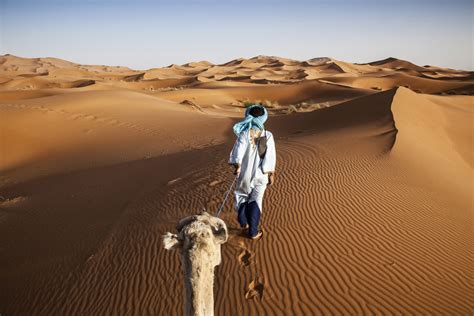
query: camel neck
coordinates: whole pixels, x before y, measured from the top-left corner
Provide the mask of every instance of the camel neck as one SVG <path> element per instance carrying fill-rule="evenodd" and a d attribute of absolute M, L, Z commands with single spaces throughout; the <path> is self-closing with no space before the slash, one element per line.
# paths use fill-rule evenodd
<path fill-rule="evenodd" d="M 189 276 L 185 278 L 185 287 L 184 291 L 185 299 L 185 315 L 190 316 L 214 316 L 214 295 L 213 291 L 214 281 L 214 266 L 207 260 L 203 258 L 205 260 L 196 260 L 192 263 L 188 260 L 184 260 L 185 266 L 183 266 L 185 274 L 189 274 Z"/>

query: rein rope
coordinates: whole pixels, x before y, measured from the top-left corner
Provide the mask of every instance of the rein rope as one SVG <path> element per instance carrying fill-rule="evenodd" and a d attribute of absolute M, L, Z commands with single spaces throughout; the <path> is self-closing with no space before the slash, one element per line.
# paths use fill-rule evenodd
<path fill-rule="evenodd" d="M 236 175 L 233 180 L 230 186 L 225 195 L 225 196 L 224 200 L 219 209 L 216 215 L 216 217 L 218 217 L 219 218 L 225 204 L 235 182 L 239 175 Z"/>

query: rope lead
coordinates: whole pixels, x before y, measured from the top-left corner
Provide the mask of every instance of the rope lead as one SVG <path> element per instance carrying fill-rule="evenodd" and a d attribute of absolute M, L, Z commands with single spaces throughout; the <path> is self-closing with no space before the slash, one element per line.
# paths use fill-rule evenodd
<path fill-rule="evenodd" d="M 216 215 L 216 217 L 218 217 L 219 218 L 225 204 L 225 202 L 226 202 L 230 192 L 235 182 L 238 177 L 238 175 L 237 174 L 234 178 L 234 179 L 231 184 L 231 185 L 226 193 L 224 200 L 219 209 Z"/>

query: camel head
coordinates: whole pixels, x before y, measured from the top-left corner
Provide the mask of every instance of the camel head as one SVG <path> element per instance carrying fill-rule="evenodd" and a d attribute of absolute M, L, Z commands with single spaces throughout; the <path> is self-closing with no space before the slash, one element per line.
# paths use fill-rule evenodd
<path fill-rule="evenodd" d="M 163 236 L 164 247 L 168 250 L 175 249 L 180 250 L 183 265 L 184 279 L 184 287 L 185 315 L 200 316 L 212 316 L 214 312 L 213 281 L 214 283 L 214 268 L 221 263 L 221 245 L 227 241 L 228 235 L 227 228 L 224 221 L 205 212 L 200 214 L 187 217 L 181 220 L 176 227 L 178 234 L 173 234 L 169 232 Z"/>
<path fill-rule="evenodd" d="M 181 220 L 176 226 L 177 234 L 167 233 L 163 236 L 163 243 L 166 250 L 179 249 L 183 253 L 193 250 L 203 250 L 203 252 L 208 252 L 211 257 L 214 258 L 213 265 L 219 265 L 221 261 L 220 249 L 220 245 L 226 242 L 228 237 L 227 227 L 224 221 L 216 217 L 212 216 L 206 212 L 202 212 L 201 214 L 187 217 Z"/>

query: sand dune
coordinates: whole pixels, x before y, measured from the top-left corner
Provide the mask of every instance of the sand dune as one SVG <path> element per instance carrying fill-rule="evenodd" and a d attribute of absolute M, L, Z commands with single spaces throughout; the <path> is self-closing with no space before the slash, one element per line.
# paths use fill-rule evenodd
<path fill-rule="evenodd" d="M 9 55 L 0 58 L 0 152 L 0 313 L 7 315 L 182 315 L 182 280 L 180 259 L 162 249 L 161 234 L 172 229 L 179 219 L 205 208 L 214 214 L 233 176 L 226 161 L 235 138 L 230 127 L 241 116 L 246 104 L 259 100 L 266 103 L 271 114 L 266 127 L 275 134 L 278 158 L 275 184 L 268 189 L 264 204 L 262 240 L 252 241 L 242 237 L 230 202 L 223 213 L 231 238 L 222 248 L 223 262 L 216 270 L 215 315 L 470 315 L 474 309 L 472 277 L 472 196 L 473 184 L 472 123 L 474 118 L 471 73 L 430 66 L 423 67 L 392 58 L 368 64 L 353 64 L 326 58 L 301 61 L 265 56 L 234 60 L 221 65 L 201 62 L 137 71 L 122 67 L 81 65 L 50 58 L 25 59 Z"/>
<path fill-rule="evenodd" d="M 408 88 L 419 93 L 432 94 L 450 94 L 450 91 L 455 90 L 463 91 L 463 93 L 452 93 L 455 94 L 463 94 L 472 95 L 474 92 L 474 85 L 472 82 L 441 80 L 436 80 L 429 78 L 425 78 L 412 76 L 402 73 L 397 73 L 380 76 L 369 76 L 347 77 L 328 77 L 318 78 L 322 81 L 332 82 L 357 88 L 379 90 L 388 90 L 400 86 Z"/>
<path fill-rule="evenodd" d="M 349 88 L 322 83 L 318 81 L 307 81 L 296 84 L 289 85 L 281 84 L 264 85 L 260 84 L 234 86 L 222 86 L 198 85 L 194 87 L 183 90 L 157 92 L 153 94 L 159 97 L 178 102 L 183 99 L 193 99 L 202 106 L 234 104 L 242 104 L 242 101 L 267 101 L 275 103 L 274 107 L 277 108 L 281 105 L 287 106 L 291 104 L 295 105 L 304 102 L 315 104 L 340 100 L 345 100 L 360 96 L 369 94 L 374 92 L 369 90 Z"/>
<path fill-rule="evenodd" d="M 432 66 L 422 67 L 407 61 L 394 58 L 363 64 L 357 64 L 340 61 L 329 58 L 316 58 L 305 61 L 300 61 L 270 56 L 258 56 L 248 59 L 237 59 L 221 65 L 215 65 L 207 61 L 187 63 L 183 65 L 171 65 L 167 67 L 144 70 L 134 70 L 124 67 L 81 65 L 53 58 L 25 58 L 9 55 L 0 56 L 0 69 L 2 73 L 0 84 L 0 90 L 24 89 L 71 88 L 71 82 L 81 79 L 86 81 L 142 91 L 169 88 L 186 88 L 203 82 L 226 81 L 235 81 L 264 84 L 272 83 L 281 84 L 290 84 L 318 79 L 340 83 L 353 87 L 382 90 L 388 90 L 398 86 L 405 86 L 422 93 L 439 94 L 443 93 L 472 95 L 474 84 L 472 78 L 473 72 L 448 69 Z M 436 79 L 434 82 L 426 81 Z"/>
<path fill-rule="evenodd" d="M 425 71 L 425 68 L 419 66 L 407 61 L 396 59 L 398 58 L 389 57 L 389 58 L 369 63 L 368 64 L 368 65 L 375 66 L 383 68 L 396 69 L 408 69 L 416 71 Z"/>
<path fill-rule="evenodd" d="M 190 107 L 130 91 L 84 91 L 3 104 L 2 109 L 2 129 L 9 136 L 2 139 L 3 148 L 14 148 L 3 153 L 1 166 L 2 170 L 17 169 L 22 166 L 25 173 L 31 172 L 28 167 L 39 169 L 46 168 L 47 172 L 51 172 L 58 167 L 61 172 L 68 170 L 70 164 L 76 168 L 118 163 L 128 160 L 143 159 L 211 144 L 223 141 L 223 135 L 212 133 L 212 117 L 199 115 Z M 206 142 L 201 136 L 198 144 L 194 141 L 199 129 L 208 136 Z M 174 122 L 179 119 L 187 120 L 186 130 Z M 119 147 L 124 151 L 118 154 L 111 149 Z M 216 124 L 221 125 L 226 123 L 221 120 Z"/>

